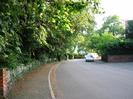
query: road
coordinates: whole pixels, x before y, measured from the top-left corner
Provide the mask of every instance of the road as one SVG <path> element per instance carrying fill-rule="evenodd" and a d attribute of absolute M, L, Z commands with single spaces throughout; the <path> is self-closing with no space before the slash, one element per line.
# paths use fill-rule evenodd
<path fill-rule="evenodd" d="M 121 63 L 107 63 L 99 61 L 93 62 L 86 62 L 83 60 L 69 60 L 71 61 L 66 61 L 61 64 L 56 71 L 57 81 L 58 92 L 60 92 L 60 98 L 58 95 L 57 99 L 99 99 L 133 99 L 133 62 Z"/>

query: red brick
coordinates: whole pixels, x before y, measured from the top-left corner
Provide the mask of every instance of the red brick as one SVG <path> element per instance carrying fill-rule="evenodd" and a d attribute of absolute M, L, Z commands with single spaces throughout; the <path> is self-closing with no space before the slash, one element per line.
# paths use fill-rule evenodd
<path fill-rule="evenodd" d="M 1 69 L 0 67 L 0 97 L 6 97 L 8 90 L 8 88 L 7 85 L 8 87 L 7 83 L 8 79 L 7 70 L 5 68 Z"/>
<path fill-rule="evenodd" d="M 128 62 L 133 61 L 133 55 L 109 55 L 105 57 L 103 57 L 103 61 L 104 60 L 108 62 Z"/>

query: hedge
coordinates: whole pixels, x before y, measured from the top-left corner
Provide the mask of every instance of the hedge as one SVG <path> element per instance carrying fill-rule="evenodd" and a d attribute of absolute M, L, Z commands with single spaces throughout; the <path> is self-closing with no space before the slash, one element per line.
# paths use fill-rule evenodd
<path fill-rule="evenodd" d="M 102 55 L 128 55 L 132 54 L 133 56 L 133 41 L 126 40 L 124 41 L 120 41 L 107 43 L 103 45 Z"/>

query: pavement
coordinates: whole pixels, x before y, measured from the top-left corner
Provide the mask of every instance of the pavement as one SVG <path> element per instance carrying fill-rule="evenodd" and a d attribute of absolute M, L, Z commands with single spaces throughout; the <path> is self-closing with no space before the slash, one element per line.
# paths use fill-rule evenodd
<path fill-rule="evenodd" d="M 17 80 L 16 82 L 13 86 L 7 98 L 10 99 L 51 99 L 50 90 L 49 92 L 48 78 L 48 74 L 50 69 L 52 65 L 53 64 L 49 64 L 47 65 L 43 65 L 24 75 L 23 78 Z"/>
<path fill-rule="evenodd" d="M 56 99 L 133 99 L 133 62 L 119 63 L 106 63 L 101 61 L 89 62 L 85 62 L 85 60 L 69 60 L 71 61 L 66 61 L 61 64 L 57 69 L 56 71 L 57 87 L 57 92 L 58 94 Z"/>

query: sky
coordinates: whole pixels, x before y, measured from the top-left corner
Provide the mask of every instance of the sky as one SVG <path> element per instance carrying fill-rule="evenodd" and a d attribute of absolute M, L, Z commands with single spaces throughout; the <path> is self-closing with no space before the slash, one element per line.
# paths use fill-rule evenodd
<path fill-rule="evenodd" d="M 102 20 L 103 18 L 111 15 L 117 15 L 121 17 L 119 18 L 123 21 L 133 19 L 133 0 L 101 0 L 101 7 L 104 8 L 105 14 L 101 15 L 96 15 L 96 21 L 98 25 L 98 28 L 102 23 L 103 21 Z"/>

